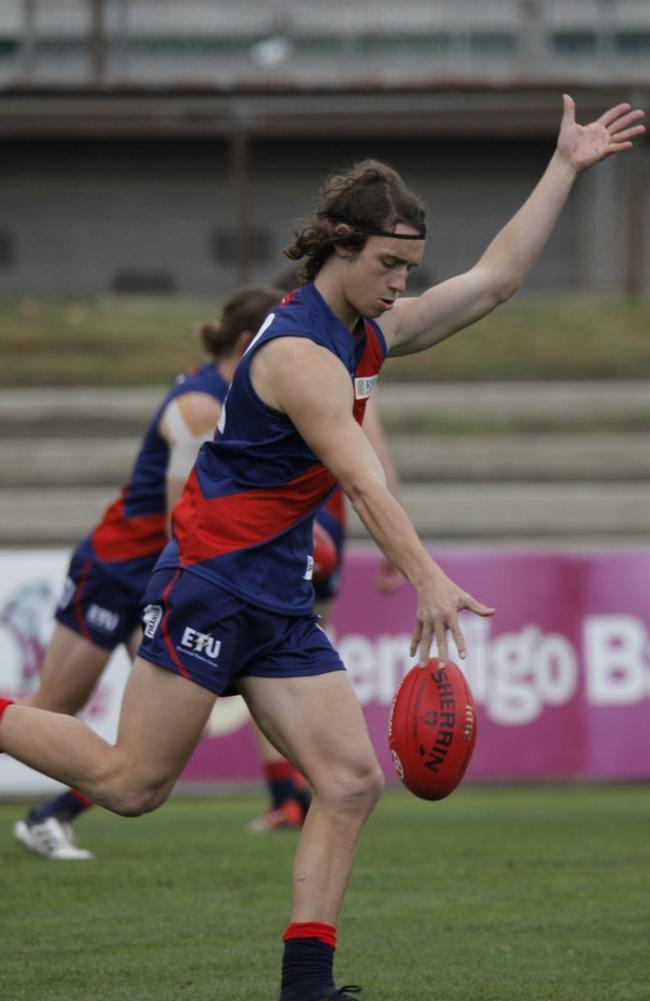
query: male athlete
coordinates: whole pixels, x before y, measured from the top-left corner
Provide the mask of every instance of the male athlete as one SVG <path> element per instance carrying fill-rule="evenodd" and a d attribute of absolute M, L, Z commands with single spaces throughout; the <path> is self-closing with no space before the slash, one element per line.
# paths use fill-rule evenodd
<path fill-rule="evenodd" d="M 322 190 L 319 208 L 288 251 L 292 258 L 304 260 L 307 285 L 269 316 L 237 368 L 222 414 L 220 436 L 203 446 L 174 517 L 174 538 L 162 554 L 148 587 L 145 637 L 125 691 L 117 741 L 112 747 L 76 719 L 8 702 L 0 703 L 0 748 L 30 766 L 81 789 L 90 799 L 126 816 L 152 810 L 165 799 L 201 735 L 217 695 L 237 686 L 265 734 L 309 780 L 314 796 L 294 855 L 292 916 L 286 930 L 280 1001 L 349 1001 L 358 988 L 336 988 L 332 973 L 337 921 L 361 829 L 381 793 L 383 779 L 354 692 L 338 656 L 312 614 L 312 519 L 337 480 L 384 554 L 414 587 L 418 601 L 410 651 L 425 665 L 435 636 L 441 661 L 446 661 L 449 630 L 462 657 L 466 650 L 457 614 L 462 608 L 487 616 L 493 612 L 449 580 L 427 553 L 403 509 L 387 490 L 382 469 L 359 423 L 384 357 L 425 350 L 484 316 L 518 290 L 548 238 L 580 171 L 629 147 L 642 132 L 641 113 L 621 103 L 584 128 L 574 121 L 575 103 L 566 95 L 557 147 L 539 184 L 471 269 L 412 298 L 403 298 L 409 271 L 421 262 L 426 231 L 423 207 L 394 170 L 371 160 L 330 178 Z"/>
<path fill-rule="evenodd" d="M 302 776 L 275 748 L 257 727 L 253 726 L 254 732 L 261 758 L 267 787 L 271 802 L 270 808 L 247 825 L 250 832 L 259 833 L 282 829 L 300 828 L 304 822 L 311 795 Z M 334 603 L 339 592 L 346 533 L 346 511 L 344 494 L 338 487 L 319 511 L 314 522 L 314 611 L 319 617 L 321 627 L 327 628 Z M 367 400 L 363 429 L 383 468 L 388 488 L 395 497 L 399 492 L 399 477 L 387 445 L 379 412 L 374 396 Z M 404 583 L 404 579 L 397 569 L 384 558 L 380 563 L 374 582 L 375 589 L 385 594 L 391 594 Z"/>

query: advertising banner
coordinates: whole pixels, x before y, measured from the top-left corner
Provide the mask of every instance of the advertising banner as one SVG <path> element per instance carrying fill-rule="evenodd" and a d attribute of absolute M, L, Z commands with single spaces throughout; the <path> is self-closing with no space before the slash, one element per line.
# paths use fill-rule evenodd
<path fill-rule="evenodd" d="M 0 550 L 0 694 L 18 701 L 27 696 L 37 687 L 39 674 L 45 650 L 53 625 L 52 615 L 63 591 L 70 553 L 61 549 L 15 550 Z M 112 658 L 99 684 L 80 717 L 106 739 L 114 739 L 123 687 L 131 664 L 122 648 Z M 44 794 L 61 788 L 57 783 L 18 763 L 5 754 L 0 754 L 0 795 Z"/>
<path fill-rule="evenodd" d="M 462 619 L 469 656 L 463 665 L 478 706 L 478 741 L 468 777 L 476 780 L 615 779 L 650 778 L 650 548 L 640 551 L 546 552 L 437 548 L 435 556 L 452 579 L 482 602 L 497 607 L 496 616 L 484 619 L 464 613 Z M 373 586 L 379 559 L 373 550 L 349 547 L 342 588 L 334 608 L 330 630 L 363 707 L 376 751 L 388 777 L 395 778 L 387 749 L 387 721 L 394 690 L 412 664 L 408 650 L 415 617 L 415 594 L 407 584 L 388 596 Z M 0 693 L 19 698 L 33 689 L 51 625 L 51 614 L 63 586 L 68 554 L 62 550 L 22 551 L 0 551 Z M 185 782 L 261 779 L 261 769 L 245 706 L 239 697 L 219 700 L 204 736 L 183 775 Z M 123 650 L 116 654 L 82 717 L 109 740 L 114 736 L 121 692 L 130 667 Z M 46 792 L 53 784 L 5 756 L 0 756 L 0 795 Z"/>

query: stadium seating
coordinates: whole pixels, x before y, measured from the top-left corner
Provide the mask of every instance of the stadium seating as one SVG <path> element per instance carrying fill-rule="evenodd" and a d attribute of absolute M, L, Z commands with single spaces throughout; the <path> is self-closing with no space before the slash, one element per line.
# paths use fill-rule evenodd
<path fill-rule="evenodd" d="M 107 81 L 238 84 L 274 74 L 286 81 L 339 84 L 369 77 L 388 81 L 420 81 L 462 76 L 471 80 L 532 77 L 551 80 L 571 67 L 571 77 L 602 83 L 607 78 L 640 83 L 650 76 L 650 7 L 641 0 L 528 0 L 441 0 L 436 4 L 419 0 L 370 0 L 362 4 L 350 4 L 348 0 L 331 0 L 326 6 L 316 0 L 189 0 L 181 5 L 171 0 L 110 0 L 94 5 L 85 0 L 5 0 L 0 7 L 0 81 L 81 83 L 98 73 L 98 45 L 101 50 L 101 74 Z M 93 21 L 92 8 L 100 15 Z"/>
<path fill-rule="evenodd" d="M 390 442 L 403 482 L 401 499 L 423 538 L 441 542 L 476 541 L 526 543 L 629 541 L 650 533 L 650 474 L 647 461 L 647 432 L 620 429 L 646 426 L 650 417 L 650 387 L 646 382 L 443 385 L 382 385 L 379 400 Z M 160 397 L 160 389 L 0 390 L 0 545 L 39 544 L 73 544 L 85 533 L 126 477 L 141 434 Z M 367 539 L 361 524 L 351 516 L 351 538 Z"/>

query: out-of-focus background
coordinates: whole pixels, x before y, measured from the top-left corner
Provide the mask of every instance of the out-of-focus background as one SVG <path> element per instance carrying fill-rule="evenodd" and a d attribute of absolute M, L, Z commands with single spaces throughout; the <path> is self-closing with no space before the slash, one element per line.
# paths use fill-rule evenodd
<path fill-rule="evenodd" d="M 621 101 L 650 109 L 650 4 L 636 0 L 370 0 L 361 4 L 330 0 L 2 0 L 0 15 L 0 678 L 5 691 L 24 694 L 34 682 L 72 545 L 84 536 L 126 477 L 141 434 L 169 380 L 201 357 L 195 324 L 217 314 L 223 295 L 242 282 L 271 282 L 284 270 L 293 222 L 313 207 L 318 186 L 330 170 L 370 155 L 390 161 L 429 204 L 430 236 L 413 292 L 468 268 L 536 182 L 553 150 L 565 90 L 574 95 L 581 123 Z M 377 395 L 402 483 L 401 500 L 432 551 L 466 589 L 499 609 L 491 623 L 465 620 L 471 650 L 466 669 L 479 703 L 481 735 L 470 779 L 643 778 L 650 776 L 650 689 L 648 585 L 650 574 L 650 212 L 648 142 L 640 140 L 633 151 L 609 160 L 580 178 L 547 248 L 518 296 L 490 317 L 429 353 L 388 363 Z M 414 602 L 408 587 L 387 598 L 371 586 L 378 556 L 353 518 L 346 574 L 333 625 L 389 775 L 384 729 L 392 692 L 406 668 Z M 244 715 L 235 703 L 225 704 L 214 717 L 212 734 L 188 771 L 187 779 L 251 780 L 260 774 Z M 127 663 L 118 657 L 90 711 L 89 719 L 111 731 Z M 30 792 L 41 780 L 3 760 L 0 793 Z"/>

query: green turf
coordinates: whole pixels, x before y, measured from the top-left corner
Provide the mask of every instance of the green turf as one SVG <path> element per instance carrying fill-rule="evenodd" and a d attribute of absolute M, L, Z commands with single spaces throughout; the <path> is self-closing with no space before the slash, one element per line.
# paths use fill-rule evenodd
<path fill-rule="evenodd" d="M 218 302 L 196 302 L 180 300 L 111 298 L 87 302 L 50 303 L 33 300 L 0 301 L 0 386 L 75 384 L 165 384 L 194 360 L 202 360 L 197 331 L 197 323 L 218 314 Z M 521 294 L 469 329 L 448 340 L 434 350 L 394 360 L 386 367 L 384 380 L 465 380 L 650 378 L 650 300 L 604 300 L 582 297 L 527 297 Z"/>
<path fill-rule="evenodd" d="M 441 804 L 426 804 L 399 790 L 387 793 L 366 830 L 340 923 L 336 969 L 340 983 L 362 983 L 365 1001 L 646 1001 L 650 995 L 648 948 L 650 925 L 650 790 L 640 786 L 596 787 L 485 788 L 467 786 Z M 53 863 L 31 857 L 11 841 L 9 830 L 22 807 L 0 806 L 0 822 L 5 834 L 0 919 L 3 936 L 0 997 L 12 1001 L 276 1001 L 281 934 L 288 916 L 288 873 L 296 835 L 286 832 L 255 836 L 244 834 L 244 824 L 262 805 L 261 797 L 219 795 L 195 800 L 176 798 L 151 817 L 125 821 L 96 809 L 78 824 L 79 840 L 97 853 L 93 863 Z"/>

